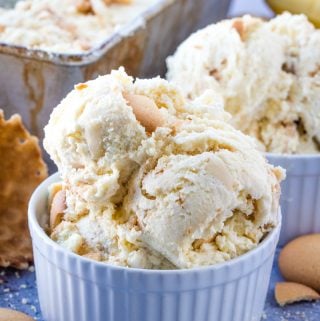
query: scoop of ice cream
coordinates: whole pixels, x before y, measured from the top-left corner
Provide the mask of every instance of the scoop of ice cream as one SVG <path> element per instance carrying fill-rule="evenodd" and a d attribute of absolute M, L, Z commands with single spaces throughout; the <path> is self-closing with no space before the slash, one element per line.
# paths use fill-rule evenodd
<path fill-rule="evenodd" d="M 55 241 L 73 252 L 114 264 L 144 268 L 173 268 L 172 264 L 159 253 L 151 249 L 140 240 L 141 233 L 137 227 L 135 219 L 122 211 L 122 202 L 128 188 L 128 182 L 135 171 L 151 156 L 155 153 L 157 146 L 152 138 L 156 130 L 165 135 L 171 131 L 170 126 L 175 123 L 177 111 L 183 112 L 184 100 L 181 94 L 165 80 L 159 78 L 151 79 L 147 82 L 138 80 L 135 82 L 121 69 L 92 81 L 76 85 L 74 90 L 55 108 L 45 129 L 44 146 L 58 167 L 63 182 L 51 187 L 49 200 L 51 212 L 50 235 Z M 54 198 L 60 191 L 63 195 L 63 202 L 58 203 L 61 198 Z"/>
<path fill-rule="evenodd" d="M 320 70 L 319 66 L 320 48 L 320 32 L 302 15 L 293 15 L 286 13 L 268 21 L 264 21 L 248 16 L 224 21 L 207 27 L 195 33 L 182 43 L 174 55 L 167 60 L 168 68 L 167 78 L 180 87 L 187 98 L 193 99 L 210 89 L 221 95 L 226 108 L 233 116 L 233 122 L 237 128 L 254 137 L 260 142 L 263 149 L 270 152 L 291 153 L 310 153 L 319 152 L 320 126 Z"/>
<path fill-rule="evenodd" d="M 172 100 L 176 99 L 173 87 L 163 80 L 156 79 L 150 80 L 150 91 L 144 87 L 144 82 L 134 84 L 132 79 L 122 69 L 111 74 L 86 83 L 76 85 L 74 90 L 55 108 L 45 129 L 44 147 L 56 164 L 67 187 L 66 189 L 68 209 L 68 214 L 73 216 L 82 215 L 88 212 L 90 206 L 100 208 L 110 201 L 116 204 L 121 201 L 126 192 L 126 185 L 130 176 L 153 150 L 146 142 L 151 130 L 155 130 L 155 117 L 161 118 L 160 126 L 164 126 L 166 121 L 169 121 L 175 112 L 172 107 Z M 143 120 L 138 110 L 149 107 L 147 116 Z M 157 102 L 161 99 L 165 100 L 168 105 L 162 104 L 158 109 Z M 157 97 L 153 89 L 160 82 L 161 86 L 158 90 Z"/>
<path fill-rule="evenodd" d="M 251 139 L 220 120 L 206 120 L 190 117 L 189 121 L 182 122 L 175 133 L 162 139 L 167 141 L 157 155 L 142 166 L 137 174 L 131 181 L 129 193 L 125 201 L 126 212 L 136 214 L 142 233 L 142 240 L 152 248 L 160 253 L 179 268 L 187 268 L 218 263 L 240 255 L 256 246 L 264 235 L 278 223 L 278 205 L 280 189 L 279 182 L 283 177 L 282 170 L 269 165 L 264 158 L 256 149 Z"/>
<path fill-rule="evenodd" d="M 217 263 L 237 256 L 255 247 L 266 233 L 278 223 L 277 211 L 279 194 L 279 182 L 282 178 L 282 171 L 267 164 L 265 158 L 256 150 L 253 140 L 226 123 L 230 116 L 222 109 L 222 104 L 210 90 L 192 102 L 186 101 L 176 87 L 159 78 L 134 81 L 122 69 L 92 81 L 78 85 L 53 112 L 45 131 L 45 147 L 58 166 L 63 183 L 51 187 L 51 236 L 53 240 L 72 251 L 86 257 L 113 264 L 132 267 L 158 269 L 186 268 Z"/>
<path fill-rule="evenodd" d="M 77 85 L 73 91 L 55 108 L 45 129 L 44 147 L 57 165 L 63 179 L 67 184 L 67 201 L 69 210 L 74 215 L 82 214 L 88 210 L 88 203 L 94 203 L 99 207 L 111 199 L 115 201 L 121 197 L 127 178 L 136 167 L 139 160 L 139 149 L 143 140 L 147 137 L 145 130 L 136 119 L 132 109 L 127 103 L 122 93 L 130 89 L 133 80 L 123 72 L 116 72 L 111 75 L 99 78 L 94 81 Z"/>

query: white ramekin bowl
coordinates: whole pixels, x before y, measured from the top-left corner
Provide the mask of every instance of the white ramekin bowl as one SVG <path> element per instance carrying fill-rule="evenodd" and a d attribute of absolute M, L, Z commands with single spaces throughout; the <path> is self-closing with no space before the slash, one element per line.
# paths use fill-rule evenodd
<path fill-rule="evenodd" d="M 298 236 L 305 234 L 320 232 L 320 154 L 310 155 L 284 155 L 267 153 L 267 158 L 272 165 L 280 166 L 286 169 L 287 175 L 286 179 L 281 185 L 281 198 L 282 224 L 279 245 L 284 245 Z"/>
<path fill-rule="evenodd" d="M 274 229 L 261 243 L 257 248 L 231 261 L 213 266 L 187 270 L 177 270 L 169 271 L 136 269 L 114 266 L 93 261 L 74 254 L 61 247 L 50 239 L 41 227 L 48 218 L 47 209 L 48 186 L 59 179 L 56 173 L 45 181 L 35 191 L 30 201 L 29 208 L 29 223 L 33 244 L 39 299 L 43 316 L 46 321 L 259 321 L 262 314 L 269 282 L 275 249 L 278 241 L 280 226 Z"/>

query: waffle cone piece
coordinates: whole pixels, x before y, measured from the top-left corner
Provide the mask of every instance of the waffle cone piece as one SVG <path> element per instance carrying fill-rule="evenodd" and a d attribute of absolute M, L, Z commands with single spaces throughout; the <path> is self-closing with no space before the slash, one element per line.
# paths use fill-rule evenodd
<path fill-rule="evenodd" d="M 5 267 L 10 266 L 21 269 L 27 268 L 32 260 L 32 249 L 27 220 L 27 212 L 28 202 L 33 191 L 43 179 L 47 178 L 47 168 L 42 158 L 37 138 L 30 135 L 23 125 L 19 115 L 13 115 L 10 119 L 6 121 L 2 110 L 0 110 L 0 266 Z"/>

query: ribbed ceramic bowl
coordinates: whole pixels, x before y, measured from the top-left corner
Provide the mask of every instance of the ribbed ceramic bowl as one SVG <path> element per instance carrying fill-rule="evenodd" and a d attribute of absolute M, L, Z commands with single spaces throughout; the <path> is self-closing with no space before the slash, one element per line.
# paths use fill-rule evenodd
<path fill-rule="evenodd" d="M 288 155 L 274 154 L 268 153 L 267 157 L 270 163 L 285 168 L 287 172 L 287 177 L 281 186 L 281 207 L 283 219 L 280 237 L 279 245 L 284 245 L 293 239 L 300 235 L 320 232 L 320 154 L 310 155 Z"/>
<path fill-rule="evenodd" d="M 257 248 L 241 256 L 226 263 L 208 267 L 186 270 L 178 270 L 168 271 L 135 269 L 113 266 L 89 260 L 65 250 L 49 238 L 41 227 L 48 218 L 47 209 L 48 186 L 58 179 L 58 175 L 53 175 L 41 184 L 34 193 L 30 201 L 29 210 L 29 223 L 33 244 L 39 299 L 45 321 L 259 321 L 262 314 L 269 282 L 274 254 L 278 239 L 280 226 L 273 230 L 261 243 Z"/>

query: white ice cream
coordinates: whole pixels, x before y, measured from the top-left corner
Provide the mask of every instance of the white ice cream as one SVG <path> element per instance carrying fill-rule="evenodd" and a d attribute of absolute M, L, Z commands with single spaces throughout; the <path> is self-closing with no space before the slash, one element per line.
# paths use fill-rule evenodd
<path fill-rule="evenodd" d="M 186 97 L 192 99 L 201 95 L 207 90 L 212 90 L 221 97 L 225 105 L 225 109 L 233 115 L 233 123 L 237 128 L 254 137 L 261 143 L 261 148 L 266 151 L 278 153 L 314 153 L 319 152 L 320 128 L 320 31 L 313 26 L 304 15 L 292 15 L 286 13 L 268 21 L 264 21 L 260 19 L 247 16 L 224 21 L 207 27 L 190 36 L 186 41 L 181 44 L 174 55 L 167 60 L 168 68 L 167 78 L 180 87 Z"/>
<path fill-rule="evenodd" d="M 279 180 L 283 177 L 282 171 L 267 164 L 264 158 L 256 149 L 251 139 L 220 120 L 207 120 L 192 118 L 177 128 L 177 133 L 163 138 L 165 144 L 155 157 L 145 164 L 131 181 L 130 191 L 126 201 L 126 211 L 136 213 L 142 232 L 142 239 L 155 250 L 161 253 L 178 268 L 187 268 L 218 263 L 240 255 L 257 246 L 263 235 L 278 224 L 278 204 L 280 192 Z"/>
<path fill-rule="evenodd" d="M 116 1 L 92 0 L 21 0 L 16 5 L 14 9 L 0 9 L 0 42 L 12 45 L 22 46 L 32 49 L 40 49 L 51 52 L 66 53 L 80 53 L 88 51 L 100 45 L 113 33 L 131 21 L 138 18 L 146 9 L 158 0 L 134 0 L 130 1 L 120 0 Z M 91 9 L 87 12 L 83 9 L 89 6 Z"/>
<path fill-rule="evenodd" d="M 58 166 L 66 196 L 66 208 L 63 221 L 52 230 L 51 237 L 61 245 L 81 255 L 97 258 L 101 261 L 124 266 L 155 269 L 188 268 L 225 261 L 242 254 L 258 245 L 263 236 L 278 224 L 279 183 L 283 177 L 283 171 L 270 165 L 258 151 L 252 139 L 225 122 L 231 117 L 224 112 L 220 103 L 214 103 L 216 98 L 209 92 L 192 102 L 186 101 L 176 87 L 159 78 L 134 81 L 121 69 L 110 74 L 77 86 L 55 109 L 45 130 L 45 148 Z M 151 103 L 158 113 L 137 114 L 146 110 L 131 104 L 142 103 Z M 146 131 L 146 123 L 156 115 L 161 121 L 154 131 Z M 146 99 L 127 99 L 128 95 L 137 95 Z"/>

